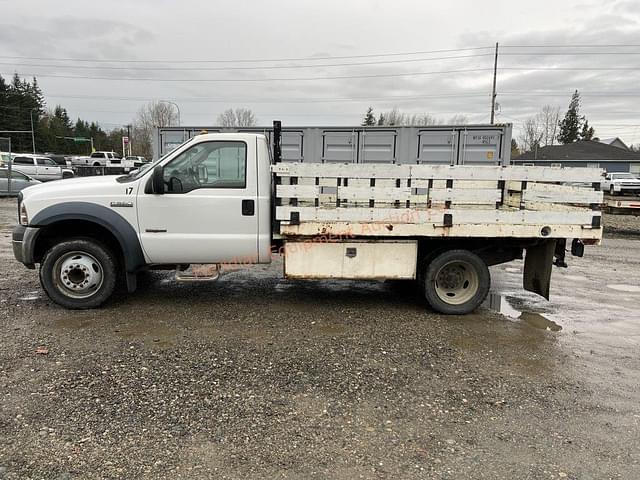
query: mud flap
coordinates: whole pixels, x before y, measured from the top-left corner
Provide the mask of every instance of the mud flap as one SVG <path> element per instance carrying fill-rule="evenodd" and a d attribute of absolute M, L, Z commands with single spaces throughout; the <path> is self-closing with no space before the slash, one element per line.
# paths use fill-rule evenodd
<path fill-rule="evenodd" d="M 549 300 L 550 282 L 556 244 L 556 240 L 547 240 L 537 245 L 526 248 L 526 253 L 523 280 L 523 285 L 524 289 L 538 294 Z"/>

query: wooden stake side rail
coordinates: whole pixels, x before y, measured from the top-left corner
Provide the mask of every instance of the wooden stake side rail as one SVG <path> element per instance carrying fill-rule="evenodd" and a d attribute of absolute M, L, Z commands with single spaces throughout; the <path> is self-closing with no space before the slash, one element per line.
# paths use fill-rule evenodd
<path fill-rule="evenodd" d="M 600 181 L 604 171 L 598 168 L 579 168 L 575 167 L 563 168 L 527 166 L 470 166 L 460 165 L 452 166 L 430 165 L 392 165 L 332 164 L 306 163 L 279 163 L 271 167 L 272 172 L 281 177 L 369 178 L 412 179 L 475 180 L 557 182 L 591 183 Z"/>
<path fill-rule="evenodd" d="M 290 235 L 317 234 L 328 229 L 335 232 L 332 223 L 358 226 L 359 235 L 381 235 L 373 229 L 363 228 L 369 224 L 385 224 L 385 236 L 489 236 L 492 231 L 499 236 L 567 238 L 574 235 L 578 238 L 600 239 L 602 234 L 600 206 L 604 195 L 598 190 L 602 169 L 576 168 L 467 166 L 315 164 L 288 163 L 271 166 L 276 178 L 276 220 L 280 221 L 280 233 Z"/>

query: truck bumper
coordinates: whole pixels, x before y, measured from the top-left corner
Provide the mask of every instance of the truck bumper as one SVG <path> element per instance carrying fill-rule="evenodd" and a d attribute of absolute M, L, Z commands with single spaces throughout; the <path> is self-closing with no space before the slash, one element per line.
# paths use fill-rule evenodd
<path fill-rule="evenodd" d="M 40 228 L 30 227 L 18 225 L 13 229 L 12 240 L 12 244 L 14 256 L 16 260 L 24 264 L 27 268 L 34 269 L 35 267 L 34 253 L 35 241 Z"/>

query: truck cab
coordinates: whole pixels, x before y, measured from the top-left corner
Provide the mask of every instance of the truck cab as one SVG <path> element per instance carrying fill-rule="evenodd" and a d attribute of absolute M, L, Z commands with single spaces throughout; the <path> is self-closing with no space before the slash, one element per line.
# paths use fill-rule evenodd
<path fill-rule="evenodd" d="M 135 273 L 144 268 L 168 266 L 172 268 L 179 264 L 270 263 L 271 221 L 271 190 L 270 159 L 267 141 L 263 134 L 204 134 L 194 138 L 158 161 L 148 169 L 128 175 L 79 178 L 46 188 L 30 187 L 19 195 L 19 225 L 14 233 L 13 247 L 16 258 L 31 268 L 40 263 L 41 278 L 49 295 L 57 302 L 69 308 L 89 308 L 101 304 L 112 292 L 119 264 L 125 269 L 129 290 L 135 289 Z"/>

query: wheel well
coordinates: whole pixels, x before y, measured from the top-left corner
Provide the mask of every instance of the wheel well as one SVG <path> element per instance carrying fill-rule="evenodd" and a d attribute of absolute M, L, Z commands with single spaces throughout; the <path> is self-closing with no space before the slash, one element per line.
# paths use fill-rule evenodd
<path fill-rule="evenodd" d="M 515 259 L 521 259 L 523 250 L 529 242 L 524 239 L 516 239 L 504 238 L 500 239 L 490 238 L 432 238 L 422 239 L 419 243 L 419 251 L 418 258 L 419 264 L 423 264 L 435 256 L 448 250 L 457 249 L 465 249 L 473 252 L 483 259 L 489 266 L 508 262 Z"/>
<path fill-rule="evenodd" d="M 120 265 L 123 261 L 123 252 L 120 244 L 111 231 L 104 227 L 93 222 L 85 220 L 63 220 L 41 228 L 43 229 L 37 236 L 34 252 L 34 259 L 36 263 L 40 263 L 48 249 L 55 244 L 67 239 L 80 237 L 91 238 L 96 240 L 108 247 L 114 254 Z"/>

